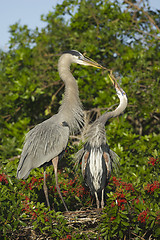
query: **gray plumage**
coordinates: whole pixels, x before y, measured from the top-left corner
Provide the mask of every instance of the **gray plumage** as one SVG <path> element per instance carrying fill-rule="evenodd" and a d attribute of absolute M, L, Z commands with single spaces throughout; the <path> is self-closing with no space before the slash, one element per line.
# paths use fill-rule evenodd
<path fill-rule="evenodd" d="M 54 167 L 56 182 L 56 186 L 60 196 L 67 211 L 67 209 L 59 189 L 57 177 L 57 167 L 58 161 L 62 156 L 67 146 L 69 135 L 74 133 L 80 129 L 83 124 L 83 111 L 79 96 L 78 86 L 73 76 L 70 71 L 70 65 L 73 63 L 77 63 L 83 65 L 89 66 L 93 66 L 98 68 L 102 68 L 99 64 L 90 60 L 85 57 L 77 51 L 73 50 L 63 53 L 58 62 L 58 69 L 60 77 L 65 83 L 65 91 L 63 100 L 58 112 L 58 113 L 53 116 L 47 120 L 37 125 L 31 130 L 27 133 L 24 145 L 19 164 L 17 170 L 17 178 L 22 179 L 26 179 L 32 169 L 51 163 Z M 45 181 L 44 182 L 44 189 L 47 203 L 50 209 L 48 194 Z M 44 173 L 44 180 L 45 178 L 45 171 Z"/>
<path fill-rule="evenodd" d="M 100 207 L 100 203 L 99 199 L 101 199 L 101 207 L 104 208 L 104 190 L 110 178 L 113 165 L 115 165 L 118 158 L 117 154 L 111 150 L 106 142 L 107 141 L 106 137 L 105 126 L 106 122 L 111 118 L 118 116 L 124 111 L 127 105 L 127 97 L 124 91 L 119 87 L 117 83 L 114 82 L 115 89 L 120 100 L 119 106 L 113 111 L 107 112 L 102 115 L 91 125 L 86 134 L 87 141 L 84 146 L 76 155 L 78 161 L 82 160 L 82 175 L 92 194 L 95 195 L 97 207 L 98 208 Z"/>
<path fill-rule="evenodd" d="M 50 162 L 53 158 L 57 156 L 66 148 L 69 136 L 69 126 L 65 126 L 62 121 L 57 121 L 57 115 L 54 115 L 54 116 L 43 122 L 37 125 L 31 130 L 30 130 L 26 136 L 25 142 L 18 167 L 17 172 L 17 178 L 22 179 L 20 178 L 26 179 L 33 168 L 36 168 L 41 166 L 45 163 Z"/>

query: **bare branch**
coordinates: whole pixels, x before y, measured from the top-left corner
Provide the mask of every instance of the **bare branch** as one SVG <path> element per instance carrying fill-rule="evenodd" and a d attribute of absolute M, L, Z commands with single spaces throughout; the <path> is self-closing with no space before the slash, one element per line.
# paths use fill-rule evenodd
<path fill-rule="evenodd" d="M 20 159 L 21 155 L 17 155 L 17 156 L 12 157 L 6 160 L 12 161 L 16 159 Z"/>
<path fill-rule="evenodd" d="M 149 12 L 144 11 L 143 8 L 140 8 L 136 5 L 127 0 L 124 0 L 124 2 L 128 4 L 132 7 L 138 10 L 138 11 L 142 11 L 144 15 L 148 18 L 151 24 L 155 26 L 158 31 L 159 32 L 160 32 L 160 28 L 159 28 L 154 20 L 148 13 Z"/>

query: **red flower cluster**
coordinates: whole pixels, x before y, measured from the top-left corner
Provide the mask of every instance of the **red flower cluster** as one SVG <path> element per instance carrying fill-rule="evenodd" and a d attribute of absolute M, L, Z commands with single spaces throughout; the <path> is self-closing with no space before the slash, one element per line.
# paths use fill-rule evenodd
<path fill-rule="evenodd" d="M 118 205 L 119 208 L 120 206 L 121 210 L 125 210 L 125 208 L 124 204 L 128 202 L 127 201 L 125 197 L 124 193 L 118 192 L 117 191 L 114 195 L 115 198 L 116 196 L 116 200 L 111 203 L 111 207 L 115 207 L 113 206 Z"/>
<path fill-rule="evenodd" d="M 150 157 L 150 161 L 149 159 L 148 164 L 151 164 L 153 166 L 159 162 L 158 159 L 153 158 L 155 157 Z"/>
<path fill-rule="evenodd" d="M 133 185 L 131 183 L 127 183 L 121 180 L 121 178 L 117 179 L 114 175 L 112 179 L 114 186 L 115 184 L 115 187 L 119 189 L 118 192 L 115 192 L 114 196 L 116 200 L 111 203 L 111 207 L 114 207 L 116 205 L 122 209 L 120 210 L 125 210 L 125 203 L 127 203 L 126 197 L 125 196 L 125 192 L 133 192 L 135 191 Z"/>
<path fill-rule="evenodd" d="M 33 220 L 37 218 L 36 217 L 38 216 L 37 210 L 38 212 L 38 209 L 34 207 L 32 207 L 30 203 L 30 199 L 28 197 L 21 193 L 19 193 L 20 195 L 25 197 L 25 199 L 22 203 L 24 208 L 21 210 L 26 212 L 25 213 L 29 214 Z M 44 218 L 45 222 L 47 222 L 50 220 L 46 217 L 45 216 Z M 47 214 L 45 213 L 44 213 L 44 216 Z"/>
<path fill-rule="evenodd" d="M 149 184 L 148 182 L 147 186 L 144 188 L 148 193 L 152 194 L 155 190 L 160 188 L 160 183 L 158 181 L 154 181 L 154 183 L 153 184 Z"/>
<path fill-rule="evenodd" d="M 117 179 L 114 175 L 112 179 L 113 180 L 113 184 L 116 186 L 122 186 L 122 190 L 123 189 L 127 191 L 134 191 L 133 185 L 130 183 L 128 183 L 121 181 L 121 177 L 120 179 Z"/>
<path fill-rule="evenodd" d="M 133 203 L 139 204 L 140 200 L 139 198 L 136 198 L 132 200 L 133 204 L 135 204 Z M 144 205 L 145 202 L 142 198 L 141 200 L 142 200 Z"/>
<path fill-rule="evenodd" d="M 67 187 L 66 188 L 66 184 L 61 182 L 59 182 L 60 186 L 65 186 L 65 189 L 66 190 L 62 190 L 62 187 L 61 188 L 62 191 L 64 196 L 66 196 L 66 197 L 73 194 L 73 195 L 77 195 L 76 196 L 81 198 L 82 199 L 85 194 L 89 194 L 88 190 L 85 189 L 87 188 L 84 188 L 80 183 L 78 186 L 78 181 L 76 177 L 74 180 L 70 179 L 67 183 Z M 51 187 L 50 189 L 51 191 L 53 187 Z M 56 188 L 55 186 L 55 190 L 56 192 Z M 67 191 L 66 189 L 67 188 Z"/>
<path fill-rule="evenodd" d="M 118 180 L 114 175 L 112 179 L 113 180 L 113 184 L 116 186 L 120 186 L 121 185 L 120 181 L 122 180 L 120 179 Z"/>
<path fill-rule="evenodd" d="M 125 196 L 123 193 L 116 193 L 117 197 L 117 202 L 116 202 L 119 207 L 121 207 L 122 210 L 124 210 L 124 203 L 127 203 Z"/>
<path fill-rule="evenodd" d="M 122 185 L 124 189 L 128 191 L 132 191 L 133 193 L 134 190 L 133 185 L 131 183 L 121 182 Z"/>
<path fill-rule="evenodd" d="M 145 210 L 141 212 L 138 216 L 138 221 L 142 222 L 140 223 L 145 223 L 146 219 L 150 218 L 146 215 L 148 215 L 148 210 Z"/>
<path fill-rule="evenodd" d="M 8 181 L 6 176 L 3 172 L 1 175 L 0 173 L 0 182 L 7 184 L 8 184 Z"/>
<path fill-rule="evenodd" d="M 32 190 L 34 187 L 38 187 L 41 183 L 42 181 L 43 183 L 43 177 L 42 177 L 38 179 L 37 179 L 34 177 L 32 177 L 31 182 L 29 184 L 25 181 L 21 181 L 22 184 L 25 185 L 26 185 L 26 189 Z"/>
<path fill-rule="evenodd" d="M 34 219 L 38 216 L 37 215 L 35 211 L 37 211 L 37 210 L 36 208 L 34 212 L 30 205 L 30 199 L 26 196 L 24 201 L 22 203 L 24 207 L 22 210 L 23 212 L 24 210 L 27 214 L 31 215 L 31 218 Z"/>

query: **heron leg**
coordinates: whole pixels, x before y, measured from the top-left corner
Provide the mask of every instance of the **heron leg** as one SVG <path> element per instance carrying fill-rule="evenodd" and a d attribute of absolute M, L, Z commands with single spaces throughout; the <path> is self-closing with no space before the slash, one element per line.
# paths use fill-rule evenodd
<path fill-rule="evenodd" d="M 55 177 L 56 183 L 56 188 L 61 199 L 66 210 L 67 211 L 68 211 L 67 207 L 65 203 L 61 193 L 60 190 L 58 183 L 57 167 L 58 163 L 58 157 L 54 157 L 56 158 L 52 159 L 52 163 L 54 168 Z"/>
<path fill-rule="evenodd" d="M 43 188 L 46 200 L 47 204 L 49 208 L 49 212 L 50 210 L 50 205 L 48 195 L 48 189 L 46 183 L 46 170 L 44 170 L 44 183 Z"/>
<path fill-rule="evenodd" d="M 97 208 L 101 207 L 99 205 L 99 201 L 98 196 L 96 191 L 95 194 L 95 195 L 97 207 Z"/>
<path fill-rule="evenodd" d="M 102 189 L 101 202 L 101 208 L 104 208 L 104 189 Z"/>

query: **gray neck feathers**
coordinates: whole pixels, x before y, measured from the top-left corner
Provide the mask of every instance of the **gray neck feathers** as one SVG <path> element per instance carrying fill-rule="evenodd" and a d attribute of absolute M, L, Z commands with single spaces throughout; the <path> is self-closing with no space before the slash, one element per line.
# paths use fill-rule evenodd
<path fill-rule="evenodd" d="M 127 98 L 126 94 L 124 94 L 122 95 L 121 93 L 117 92 L 117 94 L 120 100 L 119 106 L 113 111 L 104 113 L 98 120 L 100 122 L 105 125 L 107 121 L 111 118 L 119 116 L 124 111 L 127 106 L 128 101 Z"/>
<path fill-rule="evenodd" d="M 71 73 L 70 70 L 70 66 L 71 62 L 69 62 L 65 57 L 64 59 L 63 54 L 59 60 L 58 66 L 59 74 L 62 80 L 64 81 L 65 85 L 65 91 L 63 99 L 62 104 L 59 109 L 59 113 L 62 117 L 64 122 L 65 120 L 68 124 L 70 129 L 70 133 L 72 133 L 72 134 L 79 130 L 80 130 L 80 128 L 83 124 L 84 120 L 83 119 L 83 112 L 82 105 L 79 98 L 79 93 L 78 86 L 75 79 Z M 67 61 L 67 65 L 66 63 Z"/>
<path fill-rule="evenodd" d="M 87 132 L 85 137 L 87 138 L 87 142 L 89 142 L 89 143 L 93 148 L 95 147 L 97 148 L 101 146 L 106 143 L 106 136 L 105 129 L 105 125 L 101 123 L 97 120 L 89 127 L 88 132 Z"/>
<path fill-rule="evenodd" d="M 108 112 L 105 113 L 96 120 L 90 127 L 87 134 L 86 135 L 87 140 L 93 148 L 94 147 L 100 147 L 102 144 L 103 142 L 105 145 L 106 141 L 106 138 L 105 125 L 107 121 L 111 118 L 118 116 L 124 111 L 127 105 L 127 98 L 126 94 L 119 94 L 117 91 L 117 94 L 120 100 L 120 104 L 119 105 L 114 111 Z"/>

